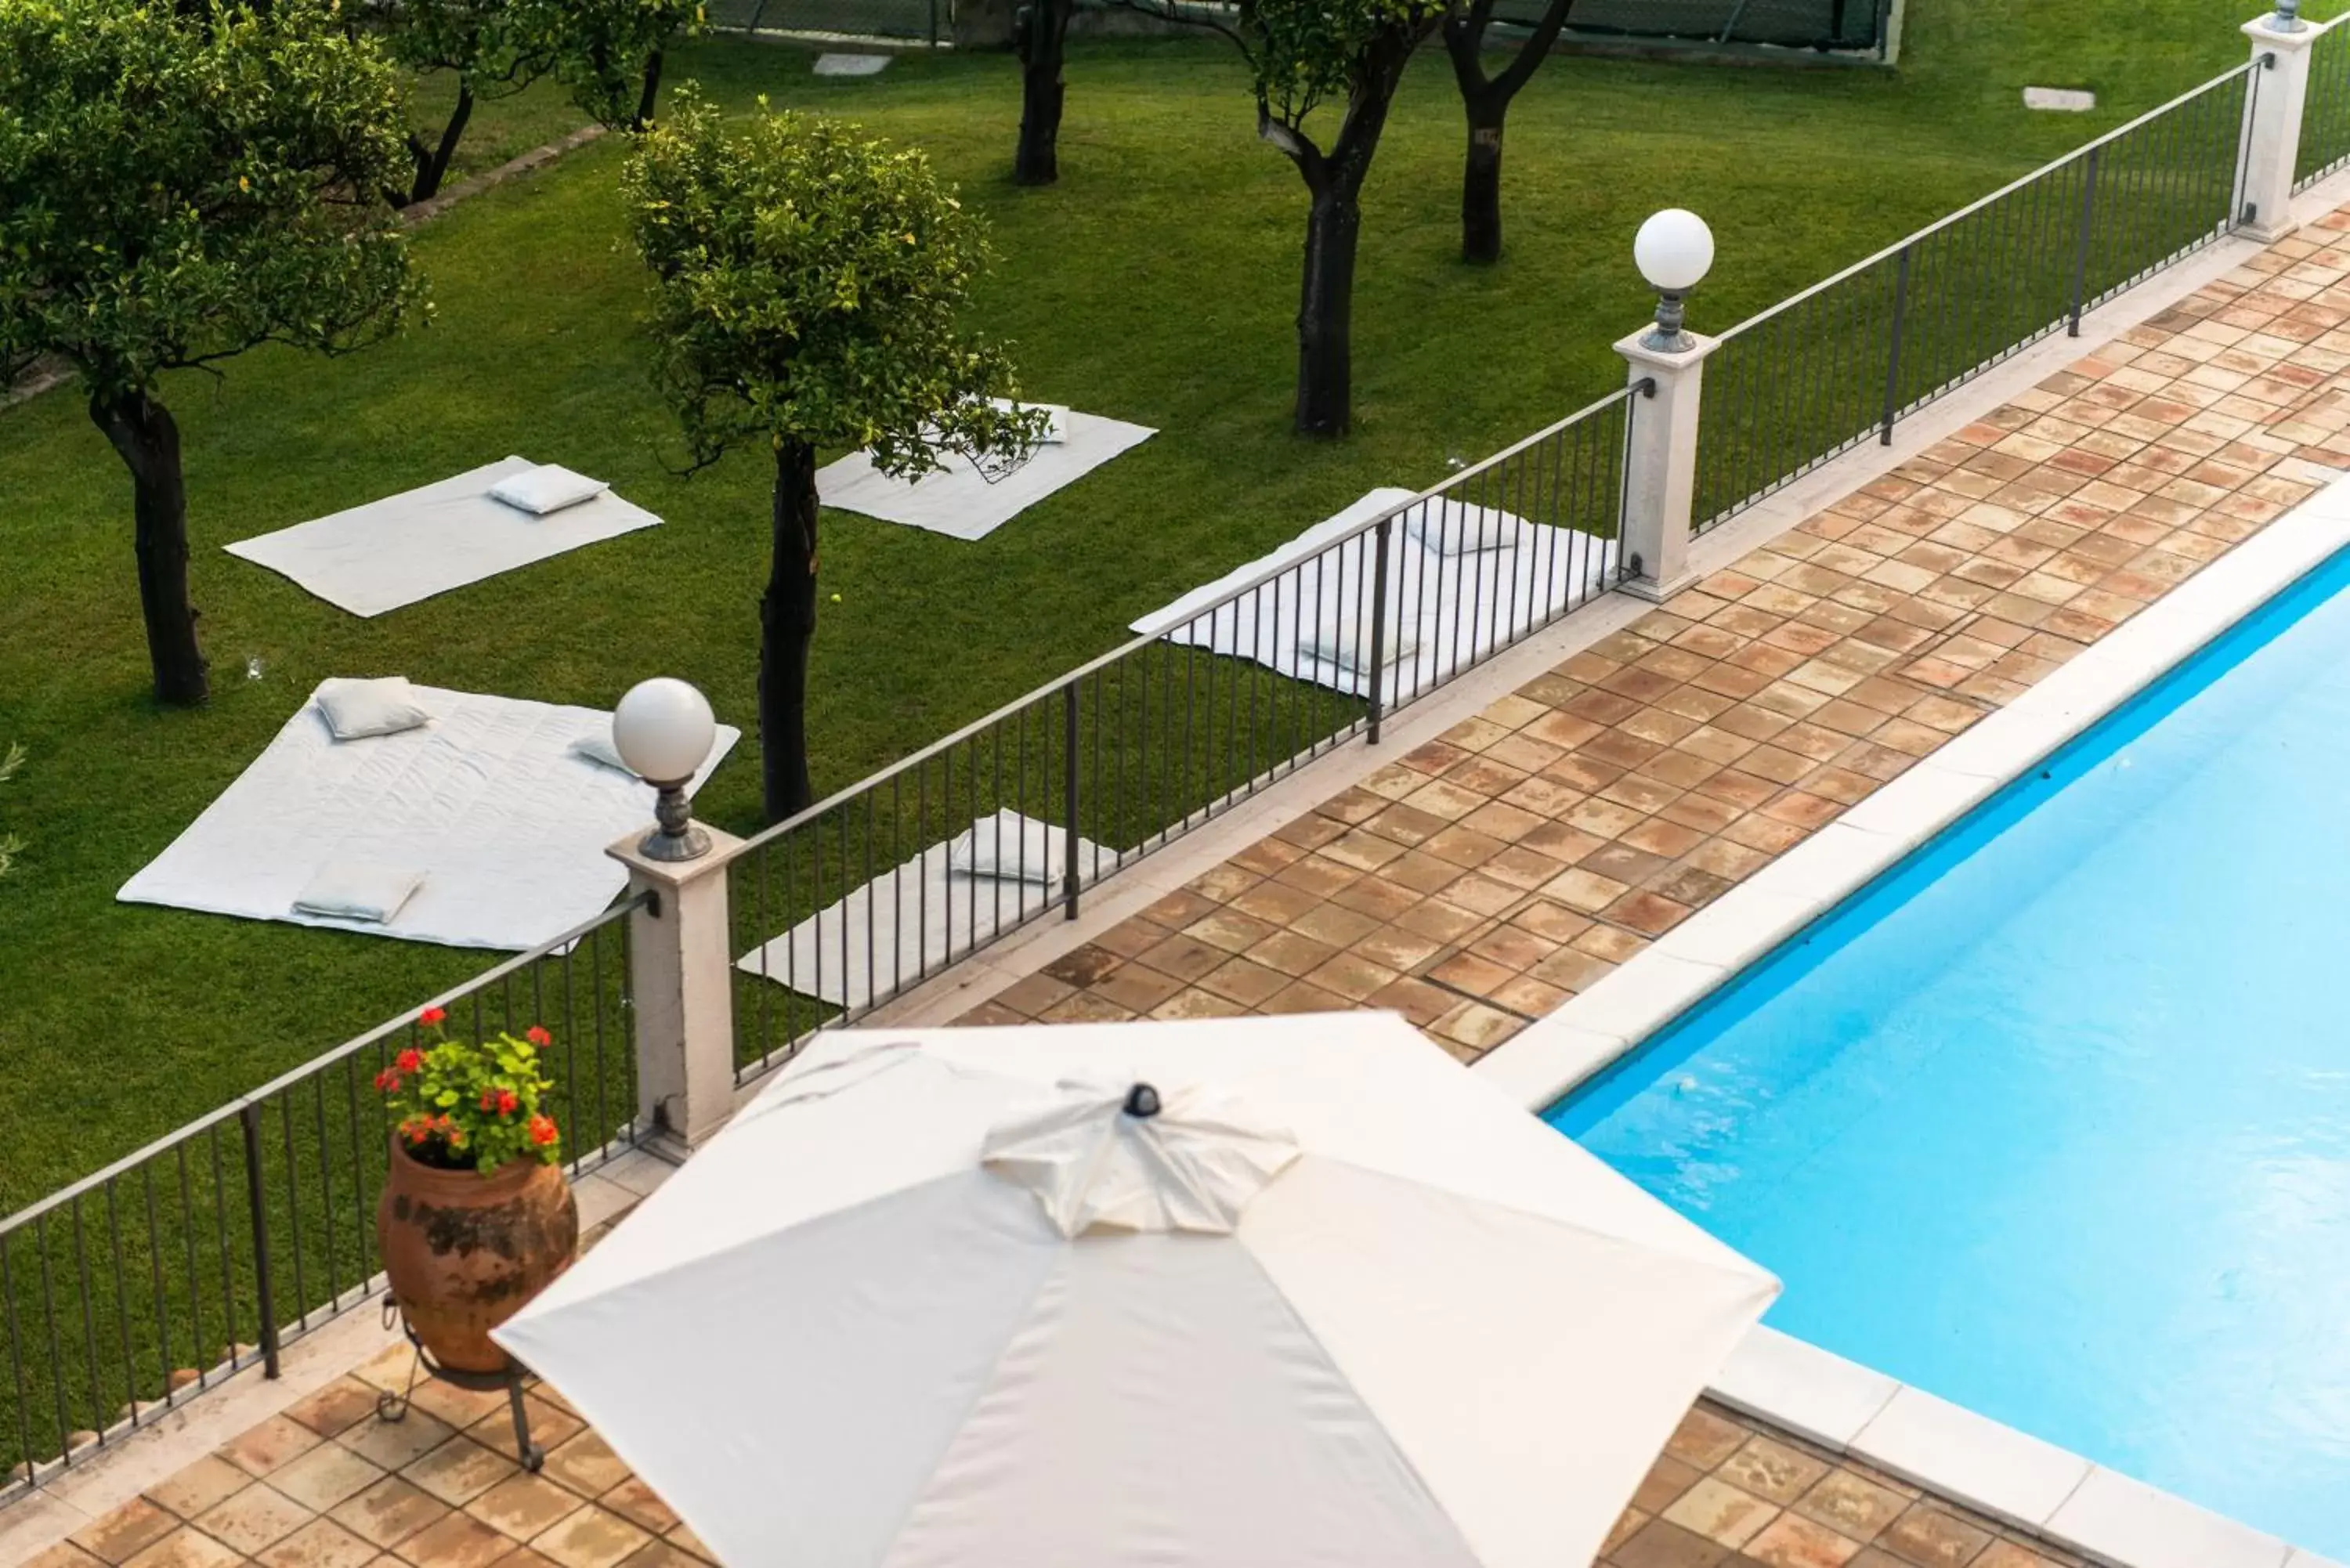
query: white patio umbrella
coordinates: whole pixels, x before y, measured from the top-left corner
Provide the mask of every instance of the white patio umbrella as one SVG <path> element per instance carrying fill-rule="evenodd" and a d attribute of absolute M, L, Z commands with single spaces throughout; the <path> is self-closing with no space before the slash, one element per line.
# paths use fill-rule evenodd
<path fill-rule="evenodd" d="M 821 1037 L 696 1158 L 496 1336 L 562 1392 L 727 1564 L 818 1568 L 1561 1568 L 1589 1562 L 1685 1408 L 1776 1293 L 1777 1282 L 1490 1088 L 1392 1014 L 1010 1029 L 843 1032 Z"/>

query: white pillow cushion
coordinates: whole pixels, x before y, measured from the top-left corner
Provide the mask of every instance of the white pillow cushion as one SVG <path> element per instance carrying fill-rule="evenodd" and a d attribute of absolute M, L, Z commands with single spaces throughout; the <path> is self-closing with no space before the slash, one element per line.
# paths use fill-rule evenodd
<path fill-rule="evenodd" d="M 337 742 L 395 733 L 426 724 L 435 716 L 417 701 L 408 679 L 396 676 L 373 679 L 331 678 L 322 682 L 315 695 L 315 701 Z"/>
<path fill-rule="evenodd" d="M 571 753 L 635 777 L 634 773 L 619 754 L 608 727 L 574 740 L 568 748 Z"/>
<path fill-rule="evenodd" d="M 1423 506 L 1415 510 L 1406 521 L 1406 531 L 1426 549 L 1441 556 L 1452 556 L 1515 547 L 1521 538 L 1520 521 L 1497 508 L 1446 504 L 1434 507 Z"/>
<path fill-rule="evenodd" d="M 545 515 L 592 499 L 608 490 L 608 485 L 556 464 L 543 464 L 501 480 L 489 490 L 491 498 L 536 515 Z"/>
<path fill-rule="evenodd" d="M 1057 825 L 1040 822 L 1006 809 L 979 821 L 950 843 L 949 869 L 979 877 L 1049 884 L 1059 884 L 1065 876 L 1067 830 Z"/>
<path fill-rule="evenodd" d="M 1040 441 L 1044 444 L 1061 444 L 1066 441 L 1066 426 L 1069 410 L 1066 406 L 1035 403 L 1024 403 L 1014 400 L 990 399 L 991 403 L 996 408 L 1008 411 L 1039 411 L 1046 416 L 1047 423 Z"/>
<path fill-rule="evenodd" d="M 293 909 L 300 913 L 385 924 L 392 920 L 425 878 L 423 873 L 411 869 L 356 861 L 330 861 L 321 866 L 293 901 Z"/>
<path fill-rule="evenodd" d="M 1371 655 L 1369 628 L 1360 626 L 1355 614 L 1350 611 L 1321 625 L 1302 631 L 1295 647 L 1300 654 L 1358 675 L 1369 670 Z M 1390 626 L 1382 653 L 1388 665 L 1415 655 L 1420 646 L 1414 636 Z"/>

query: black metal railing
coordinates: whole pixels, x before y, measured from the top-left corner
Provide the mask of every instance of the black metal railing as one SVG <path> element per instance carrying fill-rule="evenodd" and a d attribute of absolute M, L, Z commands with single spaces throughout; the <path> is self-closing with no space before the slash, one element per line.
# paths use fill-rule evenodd
<path fill-rule="evenodd" d="M 950 0 L 716 0 L 706 8 L 709 24 L 722 30 L 788 33 L 938 46 L 950 34 Z"/>
<path fill-rule="evenodd" d="M 372 1215 L 388 1165 L 390 1127 L 372 1079 L 403 1047 L 419 1043 L 418 1012 L 439 1005 L 460 1036 L 545 1025 L 555 1037 L 545 1054 L 570 1171 L 591 1168 L 635 1139 L 637 1103 L 629 986 L 628 917 L 644 902 L 639 895 L 540 949 L 515 957 L 0 1221 L 0 1505 L 257 1364 L 275 1376 L 281 1347 L 369 1298 L 380 1287 Z"/>
<path fill-rule="evenodd" d="M 1640 389 L 1627 387 L 1418 495 L 1372 496 L 1305 535 L 1258 571 L 1247 568 L 1160 611 L 1139 637 L 748 841 L 729 868 L 738 959 L 735 1005 L 739 1078 L 785 1060 L 815 1027 L 861 1015 L 1030 921 L 1059 912 L 1074 917 L 1087 887 L 1201 825 L 1358 732 L 1377 741 L 1385 717 L 1607 591 L 1617 579 L 1626 453 Z"/>
<path fill-rule="evenodd" d="M 2294 189 L 2296 193 L 2350 163 L 2350 32 L 2340 26 L 2347 17 L 2319 25 L 2320 36 L 2312 45 L 2297 154 Z"/>
<path fill-rule="evenodd" d="M 2084 312 L 2230 232 L 2241 200 L 2244 127 L 2262 69 L 2250 61 L 1729 330 L 1705 366 L 1696 484 L 1695 531 L 1700 534 L 1872 436 L 1889 443 L 1896 422 L 2056 330 L 2077 334 Z"/>

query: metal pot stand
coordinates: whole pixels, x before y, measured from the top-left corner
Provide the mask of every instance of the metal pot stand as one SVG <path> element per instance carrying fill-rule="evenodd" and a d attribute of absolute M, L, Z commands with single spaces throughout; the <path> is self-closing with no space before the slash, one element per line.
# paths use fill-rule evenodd
<path fill-rule="evenodd" d="M 387 1296 L 384 1304 L 385 1327 L 398 1325 L 416 1354 L 406 1389 L 399 1393 L 382 1389 L 377 1396 L 377 1417 L 390 1424 L 406 1419 L 419 1373 L 455 1387 L 473 1392 L 504 1391 L 507 1396 L 518 1463 L 525 1472 L 539 1472 L 546 1458 L 545 1449 L 532 1439 L 524 1386 L 530 1370 L 510 1356 L 505 1369 L 496 1372 L 473 1372 L 442 1366 L 434 1361 L 394 1300 Z"/>

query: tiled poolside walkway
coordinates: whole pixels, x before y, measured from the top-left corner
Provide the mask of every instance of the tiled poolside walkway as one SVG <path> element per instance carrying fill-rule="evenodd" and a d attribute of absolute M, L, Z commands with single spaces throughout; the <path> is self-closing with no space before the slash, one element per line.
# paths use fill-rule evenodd
<path fill-rule="evenodd" d="M 533 1427 L 551 1451 L 542 1472 L 528 1476 L 515 1464 L 504 1398 L 426 1385 L 405 1420 L 387 1424 L 376 1417 L 377 1394 L 405 1381 L 408 1354 L 402 1346 L 331 1385 L 32 1560 L 31 1568 L 702 1568 L 708 1551 L 548 1389 L 533 1395 Z M 1601 1563 L 1608 1568 L 2076 1568 L 2079 1560 L 2034 1546 L 1988 1520 L 1924 1499 L 1916 1489 L 1775 1435 L 1718 1408 L 1701 1406 L 1686 1419 L 1618 1523 Z"/>
<path fill-rule="evenodd" d="M 2349 214 L 2334 213 L 1599 642 L 965 1014 L 973 1023 L 1180 1017 L 1375 1006 L 1399 1010 L 1462 1058 L 1474 1059 L 1601 978 L 1664 932 L 2034 682 L 2316 488 L 2295 458 L 2350 467 L 2350 266 Z"/>

